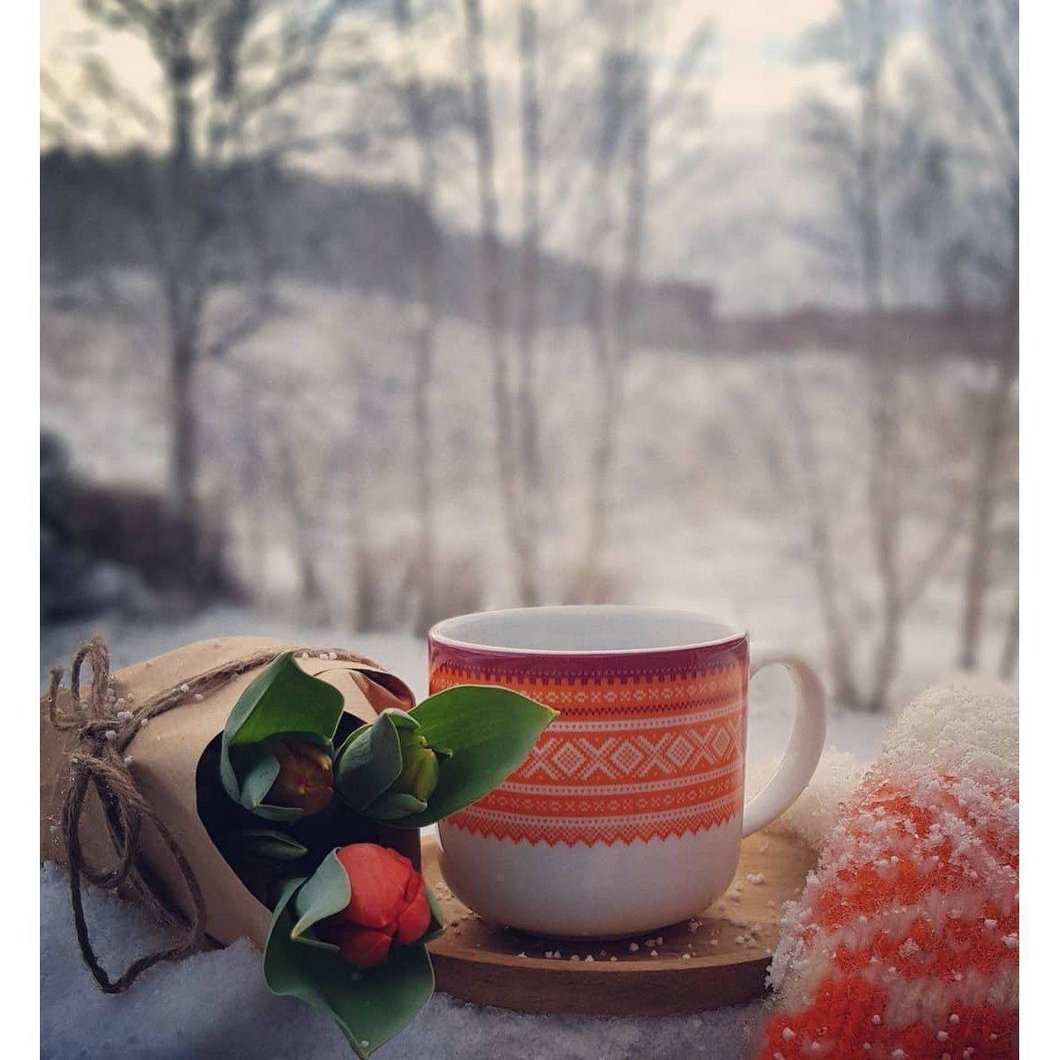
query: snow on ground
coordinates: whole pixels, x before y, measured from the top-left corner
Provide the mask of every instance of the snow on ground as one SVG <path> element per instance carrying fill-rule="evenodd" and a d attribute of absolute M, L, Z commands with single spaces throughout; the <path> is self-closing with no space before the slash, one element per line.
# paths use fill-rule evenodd
<path fill-rule="evenodd" d="M 41 869 L 41 990 L 48 1002 L 41 1009 L 42 1060 L 72 1057 L 94 1060 L 120 1055 L 155 1060 L 243 1057 L 266 1060 L 296 1056 L 303 1060 L 345 1060 L 350 1054 L 342 1036 L 326 1018 L 291 1000 L 271 997 L 260 975 L 260 956 L 246 943 L 198 955 L 179 965 L 157 967 L 124 996 L 109 997 L 99 993 L 81 962 L 73 935 L 66 876 L 53 865 Z M 628 1019 L 533 1016 L 471 1006 L 437 994 L 409 1029 L 377 1054 L 382 1060 L 525 1057 L 547 1057 L 568 1060 L 637 1057 L 733 1060 L 746 1054 L 748 1039 L 765 1015 L 762 1003 L 709 1011 L 700 1015 Z M 93 632 L 104 632 L 111 645 L 113 666 L 119 667 L 199 639 L 237 633 L 268 633 L 323 646 L 350 646 L 401 674 L 419 696 L 425 693 L 426 653 L 423 643 L 409 635 L 351 635 L 335 629 L 309 628 L 240 608 L 218 608 L 182 622 L 152 626 L 115 616 L 42 630 L 42 684 L 49 664 L 65 665 L 72 651 Z M 877 756 L 887 720 L 839 713 L 831 721 L 829 744 L 833 749 L 810 790 L 786 819 L 787 825 L 814 839 L 833 820 L 835 800 L 851 791 L 864 763 Z M 766 778 L 787 737 L 791 721 L 783 676 L 768 674 L 755 683 L 750 715 L 749 790 Z M 110 969 L 155 944 L 161 936 L 134 907 L 108 894 L 91 891 L 87 899 L 88 917 Z"/>
<path fill-rule="evenodd" d="M 41 869 L 41 991 L 46 1001 L 41 1010 L 41 1060 L 108 1060 L 115 1056 L 152 1060 L 210 1060 L 214 1058 L 346 1060 L 352 1055 L 340 1032 L 329 1019 L 292 999 L 271 997 L 260 973 L 260 955 L 245 942 L 152 970 L 127 993 L 112 998 L 97 991 L 75 948 L 65 875 L 52 865 Z M 474 1007 L 437 994 L 408 1029 L 376 1054 L 381 1060 L 492 1060 L 509 1057 L 550 1057 L 559 1060 L 702 1057 L 706 1060 L 732 1060 L 745 1054 L 747 1038 L 761 1017 L 761 1005 L 736 1007 L 696 1016 L 622 1020 L 605 1018 L 542 1017 Z M 92 890 L 86 904 L 88 919 L 105 945 L 108 966 L 113 967 L 161 938 L 135 909 L 115 897 Z"/>

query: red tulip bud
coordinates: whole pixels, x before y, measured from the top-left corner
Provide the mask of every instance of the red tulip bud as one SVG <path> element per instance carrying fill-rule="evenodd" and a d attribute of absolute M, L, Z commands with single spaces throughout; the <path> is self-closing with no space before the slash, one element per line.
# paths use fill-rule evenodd
<path fill-rule="evenodd" d="M 322 936 L 338 946 L 343 957 L 352 964 L 361 968 L 375 967 L 385 962 L 392 945 L 408 945 L 417 941 L 427 932 L 431 919 L 423 878 L 413 867 L 408 859 L 391 849 L 372 844 L 362 843 L 339 848 L 337 856 L 349 879 L 351 896 L 348 906 L 322 925 Z"/>

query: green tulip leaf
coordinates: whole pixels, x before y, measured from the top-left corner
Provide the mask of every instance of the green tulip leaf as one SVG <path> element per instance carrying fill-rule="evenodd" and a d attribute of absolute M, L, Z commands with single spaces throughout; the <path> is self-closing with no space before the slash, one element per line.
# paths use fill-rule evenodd
<path fill-rule="evenodd" d="M 480 799 L 500 783 L 526 759 L 540 734 L 558 713 L 518 693 L 501 687 L 463 685 L 452 687 L 427 698 L 410 712 L 420 725 L 420 733 L 432 748 L 444 747 L 451 753 L 440 760 L 438 781 L 425 810 L 393 821 L 395 827 L 419 828 L 436 822 Z"/>
<path fill-rule="evenodd" d="M 249 856 L 265 860 L 288 861 L 298 860 L 308 853 L 308 849 L 291 836 L 275 830 L 253 830 L 244 833 L 244 847 Z"/>
<path fill-rule="evenodd" d="M 285 885 L 273 917 L 264 956 L 264 972 L 267 985 L 274 994 L 295 997 L 330 1016 L 338 1024 L 354 1051 L 363 1060 L 407 1026 L 433 993 L 435 977 L 424 945 L 394 947 L 385 965 L 364 971 L 353 967 L 342 958 L 335 947 L 295 935 L 297 899 L 307 882 L 296 878 Z M 324 909 L 338 899 L 325 888 L 311 900 L 315 912 Z M 300 912 L 298 923 L 308 914 Z"/>
<path fill-rule="evenodd" d="M 295 895 L 292 907 L 297 919 L 292 929 L 292 937 L 302 938 L 313 925 L 345 909 L 351 898 L 349 877 L 338 858 L 337 847 L 325 857 L 318 868 Z M 324 944 L 337 951 L 337 947 Z"/>
<path fill-rule="evenodd" d="M 223 732 L 220 764 L 222 784 L 228 796 L 256 815 L 271 820 L 290 821 L 302 816 L 304 811 L 298 808 L 269 805 L 264 801 L 279 772 L 279 763 L 263 746 L 271 738 L 283 735 L 330 748 L 343 708 L 343 696 L 335 687 L 303 672 L 294 660 L 290 651 L 277 656 L 247 687 L 232 710 Z"/>
<path fill-rule="evenodd" d="M 387 708 L 382 711 L 380 716 L 385 716 L 392 722 L 395 728 L 415 731 L 419 729 L 419 724 L 416 718 L 410 713 L 396 708 Z"/>
<path fill-rule="evenodd" d="M 354 731 L 336 754 L 335 777 L 336 789 L 341 799 L 353 810 L 362 811 L 383 793 L 400 775 L 402 767 L 402 755 L 398 729 L 409 727 L 396 719 L 408 716 L 396 711 L 386 710 L 371 724 Z"/>
<path fill-rule="evenodd" d="M 265 799 L 280 773 L 280 763 L 276 756 L 264 746 L 245 749 L 249 754 L 239 756 L 248 762 L 253 761 L 253 765 L 241 765 L 242 781 L 240 788 L 240 802 L 249 808 L 258 807 Z"/>
<path fill-rule="evenodd" d="M 393 821 L 415 813 L 421 813 L 427 809 L 428 803 L 417 798 L 413 795 L 399 792 L 393 792 L 384 795 L 370 804 L 363 812 L 371 819 L 385 821 Z"/>

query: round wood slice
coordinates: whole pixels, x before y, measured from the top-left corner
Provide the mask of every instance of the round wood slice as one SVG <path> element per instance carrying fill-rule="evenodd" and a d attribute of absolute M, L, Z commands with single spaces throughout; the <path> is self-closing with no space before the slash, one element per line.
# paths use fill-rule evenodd
<path fill-rule="evenodd" d="M 438 989 L 454 997 L 480 1004 L 528 1012 L 626 1016 L 692 1012 L 744 1002 L 765 996 L 767 967 L 778 938 L 781 905 L 800 894 L 816 858 L 810 849 L 792 837 L 758 834 L 743 840 L 737 878 L 727 894 L 695 919 L 654 931 L 655 946 L 643 936 L 614 941 L 562 941 L 530 935 L 489 923 L 468 910 L 449 890 L 440 876 L 437 841 L 424 837 L 423 857 L 425 877 L 442 904 L 449 926 L 444 935 L 429 943 Z M 559 951 L 560 957 L 545 958 L 546 952 Z"/>

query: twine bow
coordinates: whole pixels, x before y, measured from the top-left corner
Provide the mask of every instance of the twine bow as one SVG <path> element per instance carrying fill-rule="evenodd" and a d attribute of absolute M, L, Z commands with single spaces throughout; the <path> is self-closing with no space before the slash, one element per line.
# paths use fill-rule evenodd
<path fill-rule="evenodd" d="M 134 705 L 117 698 L 111 683 L 109 651 L 104 638 L 96 636 L 81 646 L 72 661 L 67 704 L 60 706 L 62 668 L 52 668 L 47 702 L 49 719 L 57 730 L 77 732 L 78 748 L 70 757 L 71 780 L 62 805 L 60 833 L 68 864 L 74 925 L 82 957 L 100 988 L 111 995 L 125 991 L 141 974 L 160 962 L 182 960 L 205 945 L 207 912 L 202 890 L 193 868 L 170 829 L 139 792 L 130 771 L 131 760 L 125 754 L 131 742 L 148 720 L 186 703 L 199 702 L 236 677 L 267 664 L 288 648 L 267 649 L 220 665 Z M 83 905 L 83 883 L 87 881 L 107 890 L 121 890 L 143 906 L 153 918 L 182 932 L 179 943 L 136 958 L 117 978 L 109 977 L 92 945 Z M 139 855 L 143 825 L 152 826 L 176 863 L 191 901 L 192 913 L 189 917 L 174 907 Z M 89 789 L 94 790 L 103 809 L 108 838 L 117 858 L 115 866 L 106 869 L 90 866 L 81 847 L 80 825 Z M 376 663 L 344 650 L 295 649 L 321 657 L 356 662 L 378 670 Z M 82 694 L 82 667 L 87 664 L 91 672 L 90 688 Z"/>

